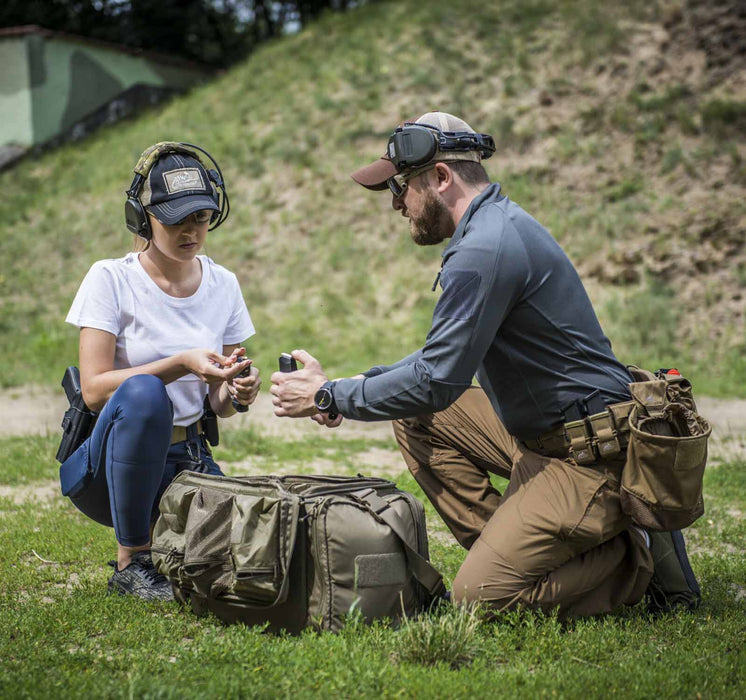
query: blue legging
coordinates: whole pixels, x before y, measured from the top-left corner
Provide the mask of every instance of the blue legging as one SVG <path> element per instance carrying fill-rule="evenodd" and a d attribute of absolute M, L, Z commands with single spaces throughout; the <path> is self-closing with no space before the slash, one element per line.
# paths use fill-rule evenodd
<path fill-rule="evenodd" d="M 101 411 L 91 436 L 69 459 L 87 460 L 92 479 L 85 489 L 71 498 L 75 506 L 86 515 L 101 524 L 114 527 L 117 541 L 124 546 L 140 546 L 149 543 L 150 524 L 157 515 L 157 504 L 164 490 L 177 474 L 184 469 L 197 469 L 212 474 L 222 474 L 203 439 L 194 432 L 187 440 L 171 445 L 173 408 L 163 383 L 159 378 L 149 375 L 137 375 L 126 380 L 119 386 Z"/>

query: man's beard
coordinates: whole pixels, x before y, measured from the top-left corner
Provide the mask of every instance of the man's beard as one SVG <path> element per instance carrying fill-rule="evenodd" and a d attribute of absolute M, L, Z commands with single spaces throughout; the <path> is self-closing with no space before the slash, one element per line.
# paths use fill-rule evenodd
<path fill-rule="evenodd" d="M 418 245 L 422 246 L 435 245 L 452 236 L 455 230 L 452 218 L 449 211 L 441 199 L 430 190 L 426 190 L 421 217 L 415 217 L 410 214 L 410 231 L 413 241 Z"/>

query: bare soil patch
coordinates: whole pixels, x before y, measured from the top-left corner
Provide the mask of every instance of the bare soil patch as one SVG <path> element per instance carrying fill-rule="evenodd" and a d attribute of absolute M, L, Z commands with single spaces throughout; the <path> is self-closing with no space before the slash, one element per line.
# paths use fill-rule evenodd
<path fill-rule="evenodd" d="M 299 419 L 278 418 L 273 415 L 270 393 L 263 391 L 247 413 L 220 421 L 222 430 L 255 428 L 264 435 L 280 438 L 295 440 L 310 434 L 341 438 L 394 439 L 390 422 L 364 423 L 356 421 L 344 421 L 340 427 L 333 430 L 321 427 L 309 418 Z M 15 435 L 60 435 L 60 422 L 68 405 L 63 392 L 50 392 L 49 388 L 34 385 L 0 390 L 0 438 Z"/>
<path fill-rule="evenodd" d="M 13 486 L 0 485 L 0 499 L 9 498 L 14 504 L 18 505 L 33 500 L 39 501 L 41 503 L 46 503 L 61 496 L 60 486 L 57 480 L 40 483 L 34 483 L 29 485 Z"/>
<path fill-rule="evenodd" d="M 339 428 L 332 430 L 319 426 L 309 419 L 281 419 L 274 416 L 269 392 L 263 392 L 247 414 L 221 421 L 221 430 L 254 428 L 262 434 L 282 439 L 298 439 L 308 435 L 319 435 L 333 439 L 348 439 L 361 438 L 390 441 L 392 449 L 372 448 L 358 455 L 360 473 L 389 478 L 397 477 L 406 467 L 396 447 L 390 422 L 366 423 L 345 420 Z M 51 393 L 43 387 L 32 386 L 3 390 L 0 394 L 0 436 L 40 434 L 58 434 L 60 421 L 67 404 L 64 395 Z M 713 424 L 713 433 L 710 444 L 710 457 L 714 460 L 746 459 L 746 399 L 714 399 L 705 397 L 698 399 L 698 408 Z M 55 481 L 19 487 L 0 486 L 0 498 L 11 498 L 16 504 L 35 499 L 45 502 L 59 496 L 59 484 Z M 305 466 L 304 471 L 311 473 L 334 473 L 335 463 L 320 454 L 318 459 Z M 255 472 L 255 463 L 262 460 L 249 456 L 246 460 L 225 466 L 232 474 L 249 474 Z M 287 470 L 276 470 L 287 473 L 294 471 L 291 465 Z"/>
<path fill-rule="evenodd" d="M 263 434 L 278 438 L 295 439 L 311 434 L 340 438 L 393 439 L 391 423 L 387 421 L 371 423 L 346 420 L 339 428 L 332 430 L 321 427 L 309 419 L 288 419 L 275 417 L 272 410 L 271 397 L 268 392 L 262 392 L 246 414 L 220 421 L 222 430 L 255 428 Z M 0 390 L 0 436 L 58 434 L 62 416 L 67 405 L 64 395 L 39 386 L 27 386 Z M 713 425 L 713 442 L 723 442 L 746 437 L 746 399 L 718 399 L 698 397 L 698 406 L 702 414 L 708 418 Z"/>

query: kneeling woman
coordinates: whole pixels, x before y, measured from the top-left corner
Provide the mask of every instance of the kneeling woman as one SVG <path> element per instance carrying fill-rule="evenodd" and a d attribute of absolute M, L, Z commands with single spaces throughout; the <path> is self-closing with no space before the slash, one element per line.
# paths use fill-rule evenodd
<path fill-rule="evenodd" d="M 128 228 L 147 241 L 141 249 L 122 258 L 96 261 L 83 280 L 66 320 L 80 329 L 79 360 L 83 398 L 90 409 L 100 412 L 91 436 L 60 466 L 63 493 L 87 516 L 114 529 L 118 546 L 116 566 L 108 585 L 109 591 L 152 599 L 172 599 L 170 585 L 153 567 L 150 552 L 150 533 L 162 492 L 183 468 L 221 475 L 204 437 L 201 419 L 206 392 L 213 411 L 223 418 L 235 413 L 234 405 L 254 402 L 260 383 L 257 370 L 248 361 L 241 343 L 255 332 L 235 275 L 200 253 L 209 230 L 221 224 L 227 215 L 227 200 L 219 168 L 206 170 L 195 149 L 171 142 L 149 148 L 138 163 L 125 207 Z"/>

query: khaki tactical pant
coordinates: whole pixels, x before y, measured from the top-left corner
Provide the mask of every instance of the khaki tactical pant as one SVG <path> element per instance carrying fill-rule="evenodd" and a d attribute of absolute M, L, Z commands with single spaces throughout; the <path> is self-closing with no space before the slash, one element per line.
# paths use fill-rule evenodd
<path fill-rule="evenodd" d="M 653 573 L 652 557 L 639 532 L 628 529 L 632 521 L 622 512 L 618 492 L 624 458 L 581 467 L 569 458 L 548 457 L 529 450 L 509 434 L 496 415 L 483 390 L 472 386 L 452 405 L 441 412 L 394 421 L 394 431 L 408 467 L 459 543 L 469 551 L 453 583 L 454 600 L 484 601 L 498 612 L 520 606 L 547 611 L 558 606 L 561 616 L 582 616 L 608 612 L 623 604 L 634 604 L 642 598 Z M 510 479 L 503 496 L 490 484 L 490 472 Z"/>

